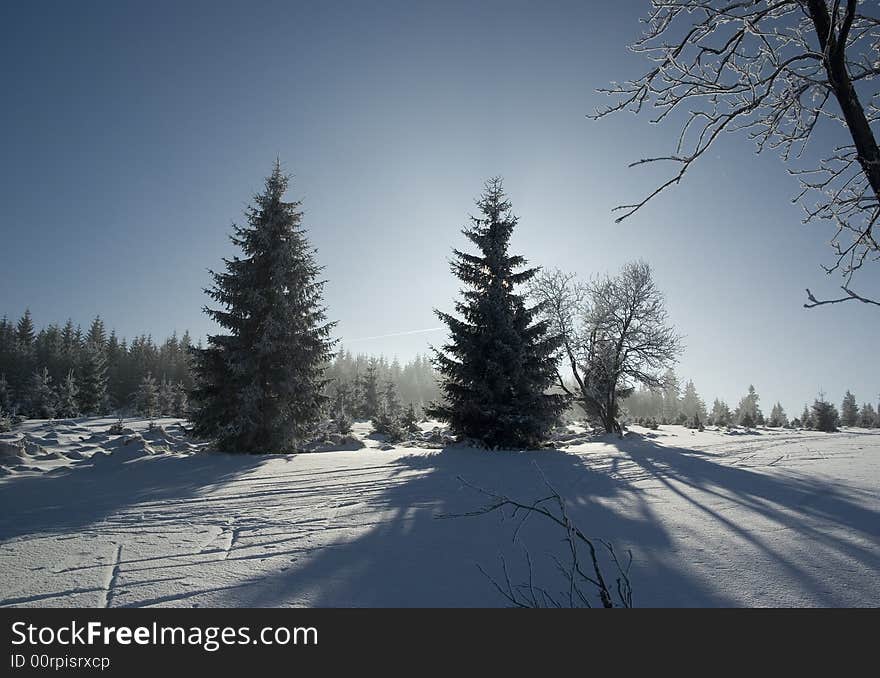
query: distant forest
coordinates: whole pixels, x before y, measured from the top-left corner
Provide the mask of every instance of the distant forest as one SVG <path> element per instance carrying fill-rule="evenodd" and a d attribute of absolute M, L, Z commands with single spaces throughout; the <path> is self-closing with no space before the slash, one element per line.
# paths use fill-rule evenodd
<path fill-rule="evenodd" d="M 194 377 L 190 333 L 174 334 L 159 343 L 146 333 L 129 341 L 106 329 L 103 319 L 96 317 L 86 332 L 69 320 L 63 325 L 53 323 L 37 331 L 29 310 L 16 322 L 0 318 L 0 414 L 39 418 L 60 418 L 87 415 L 131 414 L 187 417 Z M 880 408 L 867 401 L 859 406 L 854 395 L 847 390 L 839 409 L 821 395 L 799 413 L 787 413 L 780 402 L 764 414 L 755 388 L 751 385 L 734 408 L 716 398 L 710 407 L 699 395 L 692 381 L 682 383 L 671 368 L 665 375 L 665 385 L 658 389 L 640 388 L 623 399 L 623 421 L 652 427 L 662 424 L 734 426 L 819 427 L 818 420 L 826 416 L 832 426 L 880 427 Z M 338 416 L 341 410 L 356 419 L 373 419 L 390 393 L 423 417 L 426 406 L 442 398 L 437 374 L 428 355 L 418 355 L 409 362 L 340 349 L 325 371 L 331 415 Z M 583 412 L 574 404 L 566 417 L 571 420 L 583 419 Z"/>
<path fill-rule="evenodd" d="M 96 317 L 86 332 L 70 320 L 63 325 L 53 323 L 37 331 L 30 312 L 26 311 L 16 323 L 4 316 L 0 321 L 0 413 L 15 414 L 30 418 L 57 418 L 85 415 L 132 414 L 186 416 L 194 379 L 192 341 L 189 333 L 175 334 L 158 343 L 149 335 L 141 335 L 129 341 L 108 330 L 100 317 Z M 370 419 L 375 413 L 365 399 L 370 388 L 383 395 L 390 383 L 404 406 L 412 405 L 419 412 L 440 394 L 429 357 L 420 355 L 405 363 L 382 356 L 354 355 L 349 350 L 340 350 L 326 369 L 326 394 L 333 400 L 341 386 L 346 390 L 352 413 Z"/>

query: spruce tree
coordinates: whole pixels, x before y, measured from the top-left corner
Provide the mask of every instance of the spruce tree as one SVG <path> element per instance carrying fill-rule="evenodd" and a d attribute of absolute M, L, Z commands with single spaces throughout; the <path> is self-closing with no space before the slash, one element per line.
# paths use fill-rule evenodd
<path fill-rule="evenodd" d="M 874 428 L 877 416 L 877 415 L 871 403 L 864 403 L 860 412 L 858 426 L 865 428 Z"/>
<path fill-rule="evenodd" d="M 788 420 L 781 403 L 778 402 L 772 407 L 768 425 L 775 428 L 788 426 Z"/>
<path fill-rule="evenodd" d="M 692 428 L 699 428 L 702 422 L 705 422 L 708 418 L 705 404 L 698 394 L 692 381 L 688 381 L 685 386 L 684 393 L 680 402 L 680 407 L 681 413 L 685 415 L 685 420 L 688 426 Z"/>
<path fill-rule="evenodd" d="M 108 383 L 106 361 L 104 348 L 93 342 L 87 342 L 83 350 L 80 361 L 78 387 L 79 385 L 79 404 L 81 412 L 86 415 L 97 415 L 104 414 L 107 408 L 107 387 Z"/>
<path fill-rule="evenodd" d="M 214 284 L 207 294 L 223 308 L 204 310 L 228 333 L 208 336 L 208 348 L 195 351 L 198 383 L 193 393 L 194 407 L 192 414 L 196 433 L 217 439 L 220 449 L 245 452 L 289 452 L 300 448 L 321 418 L 326 404 L 324 369 L 332 357 L 333 340 L 329 336 L 334 323 L 328 323 L 322 303 L 323 283 L 318 277 L 321 271 L 301 224 L 300 203 L 283 201 L 289 180 L 278 163 L 265 183 L 265 189 L 247 211 L 247 226 L 235 226 L 231 241 L 242 250 L 243 256 L 224 260 L 225 271 L 212 273 Z"/>
<path fill-rule="evenodd" d="M 387 380 L 382 395 L 382 407 L 387 415 L 394 418 L 399 418 L 401 414 L 401 406 L 396 387 L 392 380 Z"/>
<path fill-rule="evenodd" d="M 837 409 L 833 404 L 825 400 L 824 393 L 820 393 L 812 407 L 812 416 L 813 428 L 820 431 L 827 432 L 834 432 L 838 430 L 838 426 L 840 419 Z"/>
<path fill-rule="evenodd" d="M 64 380 L 60 384 L 57 393 L 57 416 L 65 418 L 71 418 L 79 415 L 78 389 L 73 370 L 69 370 Z"/>
<path fill-rule="evenodd" d="M 548 336 L 547 322 L 534 322 L 541 307 L 527 308 L 523 295 L 515 293 L 516 288 L 533 277 L 539 269 L 519 270 L 527 263 L 523 256 L 508 254 L 509 241 L 517 221 L 504 194 L 501 180 L 496 178 L 487 183 L 483 194 L 477 203 L 481 216 L 471 218 L 472 224 L 462 232 L 480 251 L 476 255 L 455 250 L 451 270 L 468 287 L 455 307 L 461 318 L 436 310 L 438 317 L 449 326 L 451 341 L 440 350 L 435 350 L 435 365 L 441 376 L 444 401 L 429 406 L 428 415 L 448 423 L 455 434 L 476 440 L 487 448 L 539 446 L 568 404 L 562 395 L 545 393 L 556 381 L 556 354 L 561 344 L 560 337 Z"/>
<path fill-rule="evenodd" d="M 13 408 L 13 396 L 12 391 L 5 374 L 0 374 L 0 412 L 11 413 Z"/>
<path fill-rule="evenodd" d="M 175 387 L 164 375 L 159 386 L 158 393 L 158 404 L 159 412 L 164 416 L 173 416 L 175 407 Z"/>
<path fill-rule="evenodd" d="M 747 395 L 742 398 L 735 412 L 735 418 L 738 424 L 745 427 L 750 428 L 756 425 L 762 425 L 765 420 L 758 404 L 759 398 L 753 385 L 750 384 Z"/>
<path fill-rule="evenodd" d="M 189 402 L 187 390 L 183 382 L 179 382 L 176 386 L 174 390 L 173 415 L 177 417 L 186 417 L 189 412 Z"/>
<path fill-rule="evenodd" d="M 714 400 L 711 416 L 712 423 L 717 426 L 729 426 L 731 422 L 731 413 L 727 404 L 719 399 Z"/>
<path fill-rule="evenodd" d="M 97 316 L 92 323 L 86 338 L 86 343 L 90 343 L 102 348 L 105 348 L 107 340 L 105 326 L 100 316 Z"/>
<path fill-rule="evenodd" d="M 801 421 L 803 428 L 808 429 L 813 429 L 813 421 L 811 413 L 809 408 L 805 403 L 804 408 L 801 417 Z"/>
<path fill-rule="evenodd" d="M 31 350 L 35 340 L 35 329 L 30 310 L 28 308 L 20 319 L 17 325 L 16 332 L 17 339 L 20 349 Z"/>
<path fill-rule="evenodd" d="M 33 418 L 50 419 L 55 417 L 55 396 L 52 386 L 52 379 L 47 368 L 43 367 L 32 374 L 27 386 L 25 395 L 26 409 L 27 415 Z"/>
<path fill-rule="evenodd" d="M 361 401 L 359 409 L 359 415 L 364 418 L 371 419 L 379 413 L 380 407 L 379 381 L 377 372 L 378 368 L 378 361 L 374 358 L 369 362 L 364 375 L 361 379 L 360 386 L 360 393 Z"/>
<path fill-rule="evenodd" d="M 411 402 L 401 416 L 401 425 L 405 432 L 416 433 L 420 431 L 420 428 L 418 424 L 418 418 L 416 414 L 415 409 Z"/>
<path fill-rule="evenodd" d="M 155 380 L 149 372 L 142 378 L 135 395 L 135 405 L 137 412 L 151 420 L 160 414 L 159 405 L 159 389 Z"/>
<path fill-rule="evenodd" d="M 678 419 L 680 413 L 681 403 L 679 381 L 673 370 L 670 367 L 666 372 L 663 379 L 664 383 L 662 393 L 662 411 L 661 418 L 663 424 L 674 424 Z"/>
<path fill-rule="evenodd" d="M 856 426 L 859 419 L 859 411 L 855 396 L 848 390 L 847 390 L 842 402 L 840 413 L 841 425 L 849 427 Z"/>
<path fill-rule="evenodd" d="M 35 349 L 35 329 L 30 311 L 28 308 L 18 322 L 15 331 L 15 359 L 9 367 L 8 377 L 19 392 L 27 390 L 33 373 L 37 368 Z"/>

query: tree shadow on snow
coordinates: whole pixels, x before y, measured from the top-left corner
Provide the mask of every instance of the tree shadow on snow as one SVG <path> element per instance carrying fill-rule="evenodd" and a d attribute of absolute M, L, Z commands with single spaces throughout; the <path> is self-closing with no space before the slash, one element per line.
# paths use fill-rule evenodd
<path fill-rule="evenodd" d="M 431 454 L 416 454 L 393 461 L 392 480 L 377 488 L 351 489 L 361 500 L 356 510 L 337 517 L 329 527 L 339 532 L 335 541 L 303 554 L 298 564 L 279 573 L 255 577 L 224 604 L 259 607 L 291 605 L 325 606 L 428 607 L 444 606 L 467 607 L 502 606 L 506 603 L 477 565 L 499 580 L 504 580 L 500 557 L 504 557 L 514 584 L 526 581 L 529 575 L 524 548 L 528 549 L 534 578 L 557 596 L 567 588 L 552 559 L 567 557 L 561 529 L 543 519 L 532 516 L 512 542 L 518 523 L 497 513 L 477 516 L 438 518 L 442 515 L 467 513 L 486 505 L 488 499 L 460 480 L 528 502 L 548 494 L 541 473 L 567 501 L 569 514 L 586 535 L 612 540 L 619 555 L 629 546 L 639 547 L 640 559 L 632 568 L 637 605 L 640 587 L 669 588 L 679 593 L 674 604 L 700 606 L 730 604 L 723 595 L 706 587 L 668 556 L 670 535 L 641 492 L 608 472 L 593 470 L 580 455 L 558 450 L 523 452 L 480 451 L 453 447 Z M 315 495 L 345 493 L 328 474 L 327 485 L 313 487 Z M 605 571 L 613 585 L 614 565 L 604 558 Z"/>
<path fill-rule="evenodd" d="M 794 587 L 806 592 L 815 604 L 830 606 L 877 603 L 868 596 L 842 599 L 839 594 L 842 582 L 837 580 L 845 571 L 864 568 L 880 573 L 880 512 L 876 507 L 876 496 L 832 479 L 803 473 L 790 468 L 779 467 L 768 473 L 772 463 L 764 464 L 757 469 L 721 463 L 708 452 L 680 447 L 664 446 L 637 436 L 628 436 L 617 444 L 626 457 L 682 501 L 685 510 L 708 522 L 719 535 L 727 533 L 743 546 L 738 556 L 742 560 L 747 552 L 767 563 Z M 739 512 L 740 518 L 728 517 L 730 509 Z M 775 539 L 781 533 L 788 533 L 788 539 L 781 541 Z M 734 567 L 748 566 L 747 562 L 733 562 Z M 764 523 L 759 529 L 755 521 Z"/>

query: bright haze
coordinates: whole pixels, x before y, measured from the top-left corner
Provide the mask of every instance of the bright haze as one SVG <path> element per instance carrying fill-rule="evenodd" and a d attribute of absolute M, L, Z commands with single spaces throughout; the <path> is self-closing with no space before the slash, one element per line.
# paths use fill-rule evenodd
<path fill-rule="evenodd" d="M 290 197 L 304 200 L 305 224 L 326 268 L 326 303 L 345 347 L 407 359 L 444 339 L 432 308 L 451 310 L 458 287 L 448 268 L 450 249 L 468 246 L 460 232 L 485 179 L 501 174 L 520 221 L 511 246 L 537 265 L 573 270 L 586 277 L 616 270 L 628 259 L 647 259 L 688 347 L 676 372 L 694 381 L 702 397 L 736 401 L 754 382 L 766 412 L 779 399 L 793 416 L 822 389 L 838 404 L 845 389 L 875 403 L 880 389 L 880 312 L 858 303 L 804 310 L 805 288 L 832 295 L 840 279 L 825 276 L 819 265 L 832 263 L 827 226 L 801 226 L 801 209 L 790 202 L 798 187 L 776 155 L 756 156 L 744 136 L 728 136 L 677 185 L 623 224 L 614 225 L 612 207 L 641 198 L 655 186 L 662 169 L 626 168 L 631 161 L 670 150 L 676 128 L 650 125 L 647 116 L 622 115 L 595 122 L 584 117 L 606 101 L 595 89 L 637 75 L 647 64 L 624 48 L 638 33 L 647 2 L 278 2 L 7 2 L 0 12 L 3 105 L 0 109 L 3 161 L 0 188 L 3 274 L 0 311 L 16 319 L 29 306 L 38 326 L 70 317 L 85 325 L 98 313 L 123 336 L 189 330 L 197 338 L 215 330 L 202 312 L 209 269 L 234 252 L 226 236 L 278 156 L 293 176 Z M 876 290 L 880 278 L 874 270 L 861 277 L 862 287 Z"/>

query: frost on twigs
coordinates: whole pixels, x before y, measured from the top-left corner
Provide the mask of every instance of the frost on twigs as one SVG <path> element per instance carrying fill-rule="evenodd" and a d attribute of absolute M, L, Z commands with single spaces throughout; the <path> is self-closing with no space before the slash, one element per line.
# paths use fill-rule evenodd
<path fill-rule="evenodd" d="M 880 151 L 875 134 L 880 120 L 880 93 L 873 84 L 880 73 L 880 5 L 874 0 L 795 0 L 652 0 L 643 35 L 629 49 L 652 62 L 640 77 L 599 90 L 615 100 L 589 117 L 596 119 L 624 110 L 638 114 L 652 109 L 651 123 L 670 122 L 678 128 L 674 145 L 667 154 L 639 159 L 630 166 L 661 163 L 673 170 L 639 201 L 617 207 L 619 223 L 633 215 L 659 194 L 678 184 L 723 133 L 741 133 L 754 143 L 758 153 L 769 149 L 779 154 L 801 186 L 793 201 L 803 203 L 804 221 L 830 223 L 835 230 L 830 242 L 834 255 L 831 265 L 823 266 L 827 274 L 842 274 L 844 297 L 819 301 L 808 289 L 807 307 L 851 301 L 880 305 L 878 301 L 853 290 L 853 277 L 866 263 L 880 259 L 875 227 L 880 215 Z M 828 143 L 829 134 L 843 127 L 845 137 Z M 818 144 L 814 159 L 807 153 L 809 144 Z"/>

